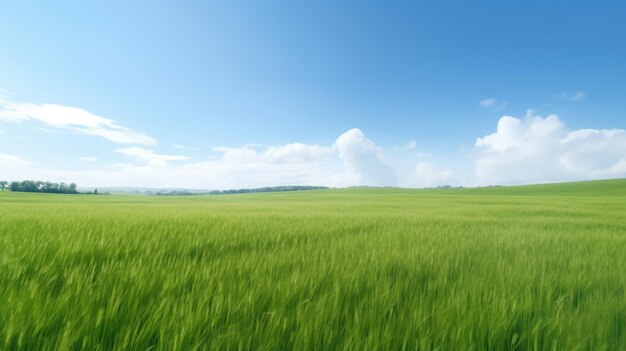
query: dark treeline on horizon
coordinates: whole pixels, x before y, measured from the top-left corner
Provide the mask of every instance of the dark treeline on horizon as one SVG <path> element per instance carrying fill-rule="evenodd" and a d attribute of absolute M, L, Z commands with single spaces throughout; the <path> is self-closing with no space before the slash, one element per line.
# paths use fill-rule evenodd
<path fill-rule="evenodd" d="M 67 184 L 62 182 L 60 183 L 56 183 L 45 181 L 41 181 L 25 180 L 20 182 L 16 180 L 8 184 L 8 189 L 15 192 L 30 192 L 49 193 L 72 194 L 78 194 L 77 185 L 74 183 Z M 6 184 L 6 182 L 2 182 L 2 183 Z M 4 185 L 2 188 L 4 189 Z"/>
<path fill-rule="evenodd" d="M 267 187 L 248 189 L 243 189 L 217 190 L 211 191 L 208 193 L 212 195 L 229 194 L 249 193 L 268 192 L 294 191 L 309 190 L 313 190 L 328 189 L 328 187 L 318 186 L 275 186 L 273 187 Z"/>
<path fill-rule="evenodd" d="M 318 186 L 276 186 L 272 187 L 252 188 L 233 189 L 227 190 L 216 190 L 205 192 L 193 192 L 185 190 L 167 190 L 148 193 L 150 195 L 207 195 L 205 194 L 213 195 L 236 194 L 249 193 L 272 192 L 297 191 L 311 190 L 328 189 L 328 187 Z"/>

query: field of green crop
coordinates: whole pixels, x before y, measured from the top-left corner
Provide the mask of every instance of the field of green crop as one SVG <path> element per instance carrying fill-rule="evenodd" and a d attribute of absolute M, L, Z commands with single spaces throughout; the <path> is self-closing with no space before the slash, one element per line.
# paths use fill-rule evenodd
<path fill-rule="evenodd" d="M 177 197 L 60 195 L 0 192 L 0 350 L 130 349 L 135 350 L 251 349 L 256 350 L 340 350 L 391 349 L 424 350 L 626 350 L 626 179 L 523 187 L 444 190 L 354 189 L 238 195 Z"/>

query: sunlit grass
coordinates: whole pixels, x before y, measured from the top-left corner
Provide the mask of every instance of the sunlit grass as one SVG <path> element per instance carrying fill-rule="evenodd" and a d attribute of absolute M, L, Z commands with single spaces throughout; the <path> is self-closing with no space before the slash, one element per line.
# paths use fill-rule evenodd
<path fill-rule="evenodd" d="M 626 181 L 612 181 L 549 186 L 468 190 L 422 191 L 387 189 L 353 189 L 271 194 L 189 197 L 90 196 L 0 193 L 0 349 L 54 350 L 59 349 L 259 349 L 420 349 L 467 350 L 499 349 L 614 350 L 626 347 Z"/>

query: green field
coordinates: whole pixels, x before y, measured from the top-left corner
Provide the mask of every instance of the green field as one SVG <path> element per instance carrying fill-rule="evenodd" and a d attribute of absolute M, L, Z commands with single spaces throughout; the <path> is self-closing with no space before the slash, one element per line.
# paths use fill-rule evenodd
<path fill-rule="evenodd" d="M 447 190 L 353 189 L 237 195 L 176 197 L 59 195 L 0 192 L 0 350 L 56 350 L 77 349 L 188 350 L 192 349 L 321 350 L 405 349 L 410 350 L 626 350 L 626 179 L 549 185 Z"/>

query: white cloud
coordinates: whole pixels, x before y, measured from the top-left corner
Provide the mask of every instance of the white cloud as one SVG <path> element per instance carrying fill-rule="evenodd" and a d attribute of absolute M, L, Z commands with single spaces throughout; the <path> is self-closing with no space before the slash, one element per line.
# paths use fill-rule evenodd
<path fill-rule="evenodd" d="M 475 161 L 476 181 L 479 185 L 494 184 L 518 184 L 591 179 L 626 176 L 625 160 L 626 156 L 626 131 L 617 129 L 611 130 L 588 129 L 569 131 L 556 114 L 545 117 L 537 116 L 531 109 L 523 119 L 507 116 L 500 118 L 496 132 L 476 140 L 476 150 Z"/>
<path fill-rule="evenodd" d="M 488 98 L 480 101 L 480 106 L 485 107 L 489 107 L 494 106 L 497 101 L 497 99 L 495 98 Z"/>
<path fill-rule="evenodd" d="M 498 103 L 498 100 L 495 98 L 488 98 L 480 101 L 480 106 L 486 108 L 493 108 L 496 110 L 500 110 L 506 107 L 509 103 L 505 102 Z"/>
<path fill-rule="evenodd" d="M 193 147 L 179 144 L 175 144 L 172 146 L 176 149 L 185 150 L 198 150 L 198 148 L 197 147 Z"/>
<path fill-rule="evenodd" d="M 264 155 L 269 161 L 277 163 L 310 162 L 318 162 L 322 160 L 327 156 L 332 153 L 332 148 L 328 147 L 324 147 L 317 145 L 307 145 L 300 143 L 292 143 L 277 147 L 269 147 L 264 153 Z"/>
<path fill-rule="evenodd" d="M 450 182 L 454 183 L 458 183 L 458 181 L 453 179 L 453 175 L 452 171 L 448 170 L 440 170 L 436 165 L 427 162 L 419 163 L 415 169 L 415 187 L 434 187 L 442 185 L 449 185 Z"/>
<path fill-rule="evenodd" d="M 570 94 L 566 92 L 563 92 L 558 95 L 559 98 L 575 102 L 575 101 L 579 101 L 585 99 L 587 96 L 584 92 L 580 91 L 573 94 Z"/>
<path fill-rule="evenodd" d="M 59 132 L 58 130 L 54 130 L 47 128 L 40 127 L 36 127 L 35 129 L 45 133 L 54 134 L 58 134 Z"/>
<path fill-rule="evenodd" d="M 333 153 L 332 147 L 324 147 L 317 145 L 308 145 L 300 143 L 291 143 L 280 146 L 270 146 L 260 152 L 256 150 L 263 146 L 255 145 L 246 145 L 242 147 L 216 147 L 214 150 L 223 154 L 223 159 L 232 163 L 270 163 L 272 164 L 281 163 L 285 164 L 290 163 L 317 163 L 322 161 L 328 156 Z"/>
<path fill-rule="evenodd" d="M 5 168 L 23 167 L 28 166 L 32 164 L 32 162 L 23 159 L 19 157 L 2 153 L 0 153 L 0 168 Z"/>
<path fill-rule="evenodd" d="M 182 161 L 190 159 L 190 157 L 181 155 L 166 155 L 158 154 L 151 150 L 139 147 L 130 147 L 128 148 L 121 148 L 115 151 L 117 152 L 135 159 L 150 167 L 162 167 L 167 166 L 170 161 Z"/>
<path fill-rule="evenodd" d="M 24 172 L 24 171 L 29 169 L 32 164 L 33 163 L 17 156 L 1 153 L 0 154 L 0 180 L 10 181 L 16 179 L 15 176 Z"/>
<path fill-rule="evenodd" d="M 246 145 L 239 147 L 215 147 L 218 156 L 207 160 L 196 162 L 189 161 L 189 157 L 181 155 L 161 155 L 152 150 L 139 147 L 122 148 L 115 151 L 136 160 L 99 170 L 95 169 L 88 170 L 83 167 L 77 171 L 49 170 L 29 167 L 13 173 L 12 178 L 21 179 L 29 178 L 76 182 L 81 186 L 131 186 L 154 187 L 179 187 L 215 189 L 285 185 L 321 185 L 337 187 L 356 185 L 397 185 L 393 170 L 383 159 L 383 150 L 365 137 L 359 129 L 353 129 L 343 134 L 332 144 L 327 146 L 296 143 L 272 146 L 254 145 Z"/>
<path fill-rule="evenodd" d="M 217 151 L 221 154 L 219 158 L 205 161 L 163 165 L 150 162 L 139 165 L 132 165 L 126 164 L 118 165 L 119 173 L 123 173 L 125 180 L 123 184 L 131 184 L 142 183 L 146 186 L 156 186 L 187 187 L 213 189 L 271 186 L 280 185 L 317 185 L 340 186 L 350 185 L 343 174 L 341 168 L 334 168 L 332 157 L 335 151 L 330 147 L 295 143 L 278 146 L 264 147 L 247 145 L 240 147 L 217 147 Z M 109 178 L 110 182 L 118 175 Z M 133 154 L 141 154 L 134 151 Z"/>
<path fill-rule="evenodd" d="M 35 104 L 16 102 L 11 102 L 5 99 L 0 99 L 0 120 L 16 123 L 28 121 L 37 121 L 53 127 L 71 130 L 76 133 L 101 137 L 116 143 L 129 144 L 155 145 L 156 141 L 148 135 L 126 128 L 117 124 L 112 120 L 99 116 L 80 108 L 51 104 Z"/>
<path fill-rule="evenodd" d="M 43 169 L 16 156 L 0 154 L 0 178 L 17 179 L 44 179 L 54 181 L 75 182 L 82 186 L 114 186 L 179 187 L 213 189 L 290 185 L 321 185 L 339 187 L 357 185 L 427 187 L 449 184 L 467 186 L 497 184 L 517 184 L 619 177 L 626 177 L 626 131 L 618 129 L 606 130 L 590 129 L 568 130 L 557 115 L 538 116 L 529 110 L 525 117 L 504 116 L 498 121 L 496 132 L 477 138 L 466 167 L 461 159 L 437 160 L 435 156 L 429 157 L 427 163 L 417 151 L 406 152 L 406 148 L 395 147 L 390 154 L 372 141 L 359 129 L 351 129 L 340 135 L 334 142 L 323 145 L 297 143 L 269 146 L 252 144 L 235 147 L 222 146 L 214 149 L 215 154 L 202 161 L 192 161 L 187 155 L 163 154 L 141 147 L 119 148 L 117 152 L 130 158 L 126 163 L 107 166 L 97 162 L 89 170 L 84 163 L 77 171 Z M 85 155 L 79 160 L 87 162 L 93 158 Z M 473 167 L 475 176 L 468 175 Z"/>
<path fill-rule="evenodd" d="M 339 156 L 350 174 L 357 183 L 357 185 L 391 185 L 396 183 L 396 179 L 393 169 L 386 164 L 383 159 L 383 150 L 374 144 L 371 140 L 367 139 L 361 130 L 355 128 L 349 130 L 341 135 L 335 142 L 335 146 L 339 152 Z"/>
<path fill-rule="evenodd" d="M 212 187 L 241 187 L 294 184 L 313 185 L 344 186 L 348 184 L 341 168 L 337 168 L 333 161 L 336 157 L 336 151 L 331 147 L 298 143 L 291 143 L 278 146 L 246 145 L 239 147 L 217 147 L 213 149 L 222 155 L 216 160 L 184 165 L 180 167 L 186 172 L 195 174 L 200 173 L 212 174 L 211 180 L 218 181 Z"/>
<path fill-rule="evenodd" d="M 407 150 L 415 150 L 417 147 L 417 142 L 415 141 L 410 141 L 404 145 L 404 149 Z"/>
<path fill-rule="evenodd" d="M 78 157 L 77 159 L 84 162 L 93 162 L 98 160 L 98 158 L 94 157 L 90 157 L 84 156 L 86 157 Z"/>

